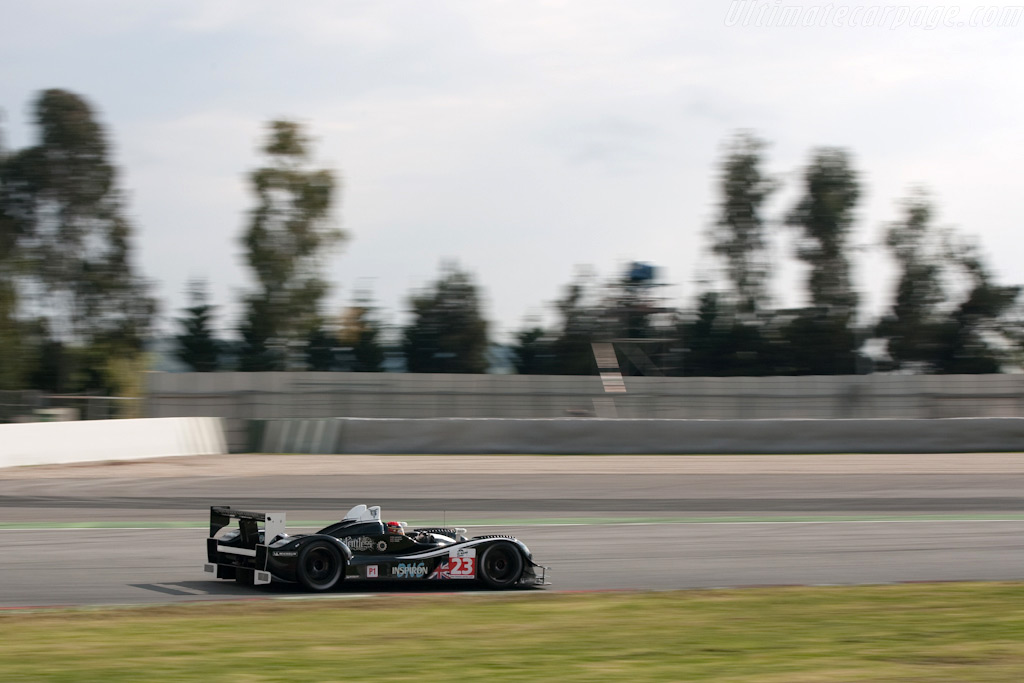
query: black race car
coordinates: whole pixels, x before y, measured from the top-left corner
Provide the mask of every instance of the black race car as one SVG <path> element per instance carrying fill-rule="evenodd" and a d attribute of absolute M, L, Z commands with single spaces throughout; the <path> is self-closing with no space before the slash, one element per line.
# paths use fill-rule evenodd
<path fill-rule="evenodd" d="M 262 585 L 275 581 L 297 583 L 313 591 L 328 591 L 344 580 L 389 581 L 422 580 L 478 580 L 493 589 L 545 585 L 546 568 L 535 563 L 526 545 L 511 535 L 490 535 L 467 538 L 462 528 L 408 528 L 404 522 L 382 522 L 379 506 L 356 505 L 340 521 L 311 534 L 285 534 L 285 515 L 281 513 L 246 512 L 225 506 L 211 506 L 206 571 L 221 579 L 233 579 L 246 585 Z M 238 528 L 221 533 L 233 520 L 238 520 Z"/>

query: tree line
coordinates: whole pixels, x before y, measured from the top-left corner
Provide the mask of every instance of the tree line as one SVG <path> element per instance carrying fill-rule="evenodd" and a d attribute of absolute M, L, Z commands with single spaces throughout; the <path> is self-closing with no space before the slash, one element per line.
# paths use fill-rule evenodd
<path fill-rule="evenodd" d="M 888 371 L 935 373 L 993 373 L 1019 363 L 1024 337 L 1020 313 L 1020 287 L 997 285 L 978 244 L 934 224 L 934 200 L 924 191 L 911 192 L 885 233 L 885 244 L 899 270 L 889 309 L 877 320 L 862 323 L 852 273 L 855 247 L 850 243 L 862 182 L 848 150 L 825 147 L 814 149 L 800 177 L 796 202 L 781 215 L 769 215 L 767 205 L 783 184 L 765 170 L 767 144 L 751 132 L 739 132 L 728 142 L 719 161 L 716 216 L 708 234 L 708 252 L 722 267 L 722 283 L 705 283 L 690 306 L 676 306 L 660 297 L 656 271 L 638 262 L 604 283 L 581 272 L 552 303 L 558 319 L 551 327 L 526 326 L 506 348 L 508 362 L 523 374 L 596 374 L 593 343 L 611 342 L 625 374 L 705 376 L 843 374 Z M 145 366 L 159 311 L 151 283 L 138 270 L 118 172 L 110 158 L 109 137 L 91 105 L 81 95 L 56 89 L 40 92 L 32 107 L 37 143 L 21 150 L 7 150 L 0 136 L 0 389 L 34 388 L 55 393 L 88 392 L 116 395 L 128 392 Z M 254 202 L 238 240 L 255 285 L 241 295 L 235 339 L 218 339 L 215 306 L 202 279 L 189 284 L 189 305 L 176 316 L 175 354 L 194 371 L 241 370 L 383 371 L 390 363 L 411 372 L 484 372 L 495 363 L 479 289 L 472 275 L 455 263 L 443 263 L 437 280 L 409 296 L 410 323 L 396 331 L 385 325 L 369 294 L 363 292 L 338 316 L 323 310 L 331 286 L 322 273 L 325 258 L 347 237 L 333 222 L 340 186 L 334 172 L 313 165 L 312 143 L 302 125 L 288 119 L 268 122 L 261 148 L 264 163 L 247 175 Z M 774 306 L 768 293 L 774 266 L 768 245 L 782 232 L 794 237 L 794 257 L 806 265 L 807 306 L 785 309 Z"/>

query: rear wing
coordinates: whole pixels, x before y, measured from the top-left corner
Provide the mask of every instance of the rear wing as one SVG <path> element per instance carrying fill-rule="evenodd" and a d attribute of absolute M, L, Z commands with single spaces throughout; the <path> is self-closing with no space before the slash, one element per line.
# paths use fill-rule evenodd
<path fill-rule="evenodd" d="M 285 533 L 286 523 L 286 513 L 257 512 L 234 510 L 227 506 L 210 506 L 210 534 L 207 540 L 208 563 L 204 566 L 207 572 L 216 574 L 218 578 L 234 578 L 241 572 L 252 577 L 252 582 L 256 585 L 270 583 L 271 577 L 267 570 L 268 546 Z M 238 520 L 239 534 L 238 543 L 233 541 L 228 545 L 223 545 L 217 537 L 218 533 L 233 521 Z M 263 534 L 263 543 L 260 538 L 261 530 Z"/>
<path fill-rule="evenodd" d="M 262 522 L 264 527 L 264 542 L 268 545 L 277 537 L 285 534 L 286 522 L 286 514 L 277 512 L 255 512 L 239 510 L 233 510 L 228 506 L 210 506 L 210 538 L 215 538 L 219 531 L 230 524 L 232 519 L 238 519 L 243 548 L 254 548 L 258 542 L 259 523 Z"/>

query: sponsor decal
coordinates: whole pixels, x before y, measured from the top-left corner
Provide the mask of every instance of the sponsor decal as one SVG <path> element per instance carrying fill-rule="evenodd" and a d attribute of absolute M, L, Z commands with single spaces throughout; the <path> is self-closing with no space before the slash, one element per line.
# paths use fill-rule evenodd
<path fill-rule="evenodd" d="M 348 547 L 354 551 L 364 552 L 373 549 L 373 542 L 371 538 L 364 536 L 360 537 L 345 537 L 342 540 Z"/>
<path fill-rule="evenodd" d="M 427 565 L 423 562 L 417 563 L 400 563 L 393 569 L 393 573 L 396 578 L 422 578 L 426 576 L 428 572 Z"/>
<path fill-rule="evenodd" d="M 451 550 L 449 554 L 448 567 L 449 578 L 475 578 L 477 569 L 476 548 L 460 548 Z"/>
<path fill-rule="evenodd" d="M 295 557 L 298 553 L 294 551 L 275 551 L 271 554 L 278 557 Z"/>
<path fill-rule="evenodd" d="M 390 540 L 391 543 L 398 543 L 402 541 L 404 537 L 402 536 L 391 536 L 389 540 Z"/>
<path fill-rule="evenodd" d="M 379 541 L 376 545 L 377 550 L 381 552 L 385 551 L 387 548 L 387 544 L 386 542 L 382 540 L 383 541 Z"/>
<path fill-rule="evenodd" d="M 368 565 L 366 568 L 366 578 L 378 578 L 378 565 Z"/>

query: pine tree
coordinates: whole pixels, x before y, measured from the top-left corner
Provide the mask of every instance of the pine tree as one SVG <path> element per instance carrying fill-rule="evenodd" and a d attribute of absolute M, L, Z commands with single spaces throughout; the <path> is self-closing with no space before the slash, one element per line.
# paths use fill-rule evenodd
<path fill-rule="evenodd" d="M 413 319 L 403 332 L 403 344 L 408 370 L 412 372 L 456 373 L 485 373 L 488 366 L 486 355 L 488 344 L 486 320 L 482 317 L 478 290 L 468 273 L 450 263 L 443 265 L 440 278 L 423 292 L 412 296 L 410 300 Z"/>
<path fill-rule="evenodd" d="M 220 369 L 220 358 L 221 344 L 215 337 L 212 327 L 213 312 L 216 307 L 208 304 L 206 284 L 202 281 L 193 281 L 189 287 L 189 297 L 190 305 L 185 310 L 188 315 L 177 320 L 183 331 L 176 338 L 178 347 L 176 356 L 195 372 L 214 372 Z"/>

